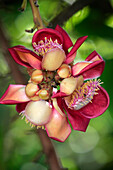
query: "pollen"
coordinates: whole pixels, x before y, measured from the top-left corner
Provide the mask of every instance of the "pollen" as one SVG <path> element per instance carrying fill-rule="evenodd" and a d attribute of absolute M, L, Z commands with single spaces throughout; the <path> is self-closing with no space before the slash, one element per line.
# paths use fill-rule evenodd
<path fill-rule="evenodd" d="M 33 43 L 33 47 L 34 46 L 36 53 L 37 51 L 38 55 L 44 56 L 46 53 L 52 49 L 57 48 L 62 49 L 62 44 L 60 45 L 57 40 L 57 38 L 54 42 L 51 38 L 49 39 L 48 40 L 46 36 L 45 39 L 45 41 L 42 40 L 37 43 L 39 44 Z"/>
<path fill-rule="evenodd" d="M 69 103 L 68 102 L 68 107 L 75 110 L 79 110 L 80 109 L 89 103 L 89 102 L 92 103 L 92 100 L 95 94 L 96 96 L 98 93 L 97 91 L 99 90 L 99 86 L 103 83 L 99 78 L 98 80 L 96 79 L 94 80 L 90 80 L 86 82 L 81 86 L 80 86 L 76 89 L 75 90 L 71 96 L 71 99 Z"/>

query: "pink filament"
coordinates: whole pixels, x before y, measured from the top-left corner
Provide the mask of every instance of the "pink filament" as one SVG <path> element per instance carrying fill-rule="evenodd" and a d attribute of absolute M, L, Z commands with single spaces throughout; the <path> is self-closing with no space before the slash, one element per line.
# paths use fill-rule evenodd
<path fill-rule="evenodd" d="M 51 38 L 49 39 L 48 40 L 45 36 L 45 43 L 42 39 L 39 43 L 38 41 L 38 44 L 34 43 L 33 46 L 35 47 L 35 51 L 39 54 L 42 55 L 42 56 L 50 50 L 54 48 L 58 48 L 62 49 L 62 44 L 60 45 L 57 41 L 56 39 L 54 42 L 53 42 Z"/>

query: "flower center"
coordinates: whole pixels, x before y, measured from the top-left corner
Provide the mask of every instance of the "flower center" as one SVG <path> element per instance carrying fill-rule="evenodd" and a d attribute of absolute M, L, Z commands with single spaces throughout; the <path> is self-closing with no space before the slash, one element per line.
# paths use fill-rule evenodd
<path fill-rule="evenodd" d="M 99 78 L 98 80 L 96 79 L 94 80 L 86 81 L 88 82 L 84 83 L 81 87 L 79 87 L 76 89 L 75 90 L 71 96 L 71 99 L 69 103 L 68 102 L 68 107 L 75 110 L 79 110 L 80 109 L 86 105 L 90 102 L 92 103 L 93 96 L 98 94 L 97 92 L 99 89 L 100 84 L 102 84 L 102 81 L 101 83 Z"/>
<path fill-rule="evenodd" d="M 39 54 L 38 55 L 44 56 L 47 52 L 51 50 L 51 49 L 58 48 L 62 50 L 62 44 L 60 45 L 57 40 L 57 38 L 54 42 L 51 38 L 49 39 L 48 40 L 46 36 L 45 39 L 45 41 L 42 40 L 38 42 L 38 43 L 37 45 L 34 41 L 33 46 L 35 47 L 35 51 Z"/>
<path fill-rule="evenodd" d="M 37 70 L 33 70 L 31 74 L 31 76 L 30 80 L 29 80 L 25 90 L 26 94 L 31 100 L 36 101 L 37 101 L 41 99 L 42 100 L 50 100 L 52 95 L 53 89 L 54 86 L 56 89 L 59 84 L 60 86 L 60 79 L 61 79 L 59 75 L 58 75 L 56 71 L 55 72 L 51 71 L 45 71 Z"/>

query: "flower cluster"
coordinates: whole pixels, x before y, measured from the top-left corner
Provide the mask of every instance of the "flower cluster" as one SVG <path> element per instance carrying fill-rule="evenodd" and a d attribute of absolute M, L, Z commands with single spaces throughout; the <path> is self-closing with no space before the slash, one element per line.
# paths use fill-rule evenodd
<path fill-rule="evenodd" d="M 81 46 L 84 41 L 86 40 L 87 36 L 82 37 L 78 39 L 74 45 L 68 35 L 61 27 L 57 25 L 55 30 L 49 28 L 45 28 L 37 31 L 34 35 L 32 40 L 32 44 L 35 52 L 32 51 L 24 47 L 19 45 L 11 48 L 9 50 L 14 60 L 19 64 L 26 67 L 30 78 L 27 85 L 10 85 L 5 93 L 0 100 L 0 104 L 16 104 L 16 111 L 24 117 L 26 122 L 30 122 L 32 127 L 42 128 L 46 130 L 49 137 L 50 137 L 61 142 L 64 142 L 71 132 L 70 122 L 74 130 L 85 131 L 89 123 L 90 119 L 99 116 L 104 113 L 107 108 L 109 104 L 109 97 L 106 91 L 101 87 L 101 83 L 100 79 L 97 79 L 102 73 L 104 69 L 105 63 L 101 56 L 94 50 L 83 62 L 79 62 L 74 65 L 73 62 L 76 56 L 77 49 Z M 72 47 L 71 51 L 69 53 L 69 47 Z"/>

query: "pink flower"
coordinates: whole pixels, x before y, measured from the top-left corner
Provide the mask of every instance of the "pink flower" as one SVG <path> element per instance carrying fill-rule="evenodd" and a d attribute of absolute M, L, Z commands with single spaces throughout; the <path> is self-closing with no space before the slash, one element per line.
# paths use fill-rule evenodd
<path fill-rule="evenodd" d="M 10 48 L 9 51 L 16 62 L 21 65 L 27 67 L 27 70 L 30 76 L 30 80 L 29 80 L 27 85 L 10 85 L 0 100 L 0 104 L 16 104 L 16 109 L 25 119 L 28 124 L 29 121 L 31 125 L 44 128 L 47 132 L 48 136 L 52 138 L 61 142 L 64 142 L 71 133 L 71 128 L 68 122 L 69 120 L 74 130 L 84 131 L 85 132 L 91 118 L 95 118 L 105 112 L 109 104 L 109 97 L 107 93 L 100 85 L 102 84 L 100 80 L 96 80 L 102 73 L 104 69 L 105 63 L 101 56 L 95 51 L 94 51 L 87 57 L 85 61 L 77 63 L 73 66 L 73 62 L 76 56 L 77 49 L 80 47 L 87 37 L 87 36 L 82 37 L 78 39 L 74 45 L 68 35 L 61 27 L 57 25 L 55 30 L 49 28 L 45 28 L 38 31 L 34 34 L 32 42 L 33 46 L 35 52 L 32 51 L 20 45 Z M 69 53 L 68 50 L 71 46 L 72 48 Z M 65 110 L 67 113 L 66 115 Z"/>

